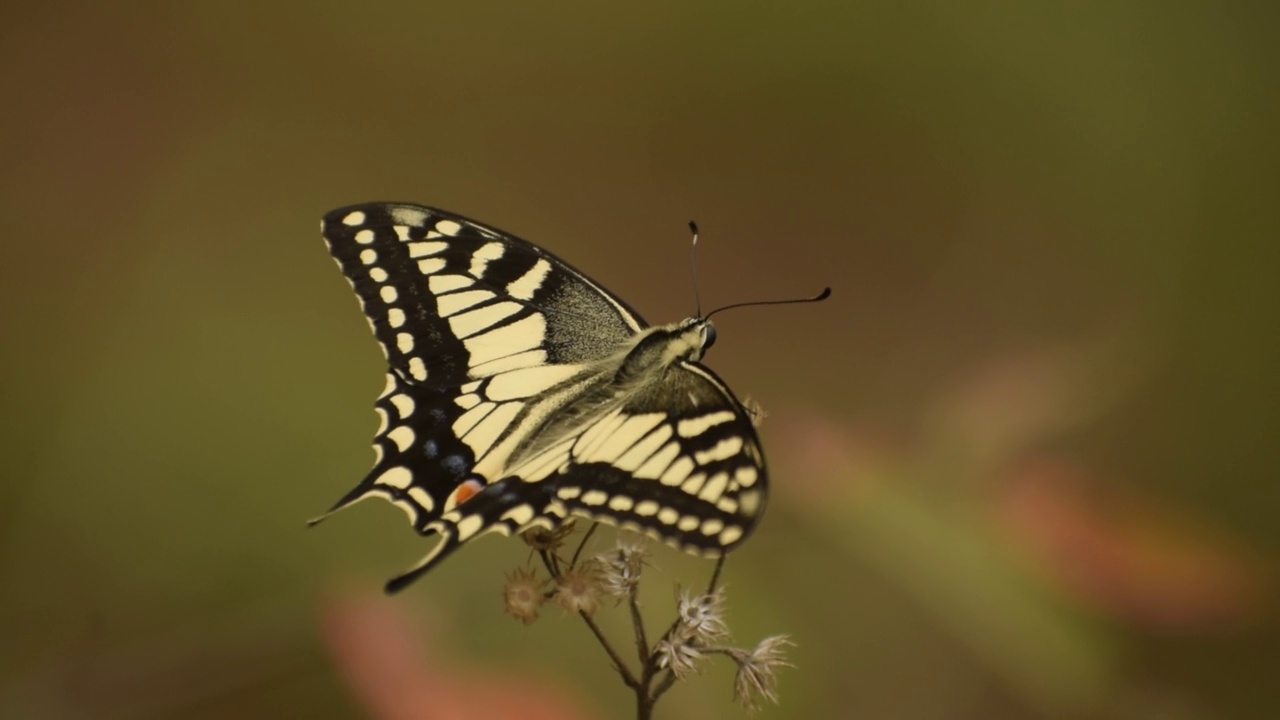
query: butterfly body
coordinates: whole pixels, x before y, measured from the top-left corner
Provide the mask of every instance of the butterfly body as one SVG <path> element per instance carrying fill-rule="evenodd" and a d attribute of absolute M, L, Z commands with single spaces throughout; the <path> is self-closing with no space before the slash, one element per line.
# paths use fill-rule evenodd
<path fill-rule="evenodd" d="M 374 405 L 383 422 L 374 439 L 375 468 L 329 512 L 369 497 L 382 497 L 403 509 L 418 532 L 442 536 L 425 558 L 387 586 L 394 591 L 420 576 L 465 542 L 488 531 L 509 534 L 536 527 L 552 528 L 574 515 L 633 529 L 699 555 L 717 556 L 737 546 L 753 529 L 765 505 L 767 488 L 764 458 L 748 413 L 721 380 L 699 361 L 715 339 L 714 327 L 703 317 L 651 328 L 629 306 L 559 258 L 515 236 L 445 211 L 406 203 L 371 203 L 337 209 L 326 215 L 321 228 L 333 256 L 352 285 L 388 361 L 387 387 Z"/>

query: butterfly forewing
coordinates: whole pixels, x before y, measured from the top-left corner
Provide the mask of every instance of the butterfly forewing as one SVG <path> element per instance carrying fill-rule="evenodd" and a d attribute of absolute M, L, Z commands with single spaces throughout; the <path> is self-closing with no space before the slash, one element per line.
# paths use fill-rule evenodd
<path fill-rule="evenodd" d="M 390 365 L 386 388 L 375 404 L 382 423 L 374 438 L 375 466 L 330 512 L 367 497 L 384 497 L 405 510 L 417 531 L 443 537 L 417 566 L 388 585 L 395 590 L 425 572 L 469 539 L 488 531 L 508 533 L 539 525 L 551 527 L 573 514 L 636 529 L 696 553 L 716 555 L 736 545 L 749 533 L 765 504 L 766 483 L 763 456 L 746 412 L 721 381 L 700 363 L 681 361 L 620 381 L 619 362 L 642 336 L 653 331 L 625 303 L 552 254 L 514 236 L 448 212 L 406 203 L 376 203 L 340 208 L 325 216 L 322 229 L 331 252 L 353 287 Z"/>

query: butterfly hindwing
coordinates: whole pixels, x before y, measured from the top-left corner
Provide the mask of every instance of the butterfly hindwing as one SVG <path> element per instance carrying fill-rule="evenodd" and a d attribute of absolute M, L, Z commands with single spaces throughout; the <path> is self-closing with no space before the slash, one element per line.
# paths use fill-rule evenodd
<path fill-rule="evenodd" d="M 683 362 L 669 368 L 659 381 L 650 383 L 560 448 L 558 457 L 530 460 L 525 468 L 514 468 L 512 473 L 533 481 L 548 482 L 555 488 L 552 507 L 563 506 L 559 512 L 583 516 L 639 531 L 692 552 L 709 556 L 720 555 L 745 540 L 765 507 L 767 480 L 762 450 L 749 415 L 720 379 L 699 363 Z"/>

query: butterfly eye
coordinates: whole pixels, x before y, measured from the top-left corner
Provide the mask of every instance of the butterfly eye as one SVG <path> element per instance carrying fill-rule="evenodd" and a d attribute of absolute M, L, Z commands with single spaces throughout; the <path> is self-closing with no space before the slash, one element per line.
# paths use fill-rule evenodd
<path fill-rule="evenodd" d="M 716 342 L 716 331 L 713 325 L 708 324 L 703 327 L 703 337 L 702 350 L 704 353 Z"/>

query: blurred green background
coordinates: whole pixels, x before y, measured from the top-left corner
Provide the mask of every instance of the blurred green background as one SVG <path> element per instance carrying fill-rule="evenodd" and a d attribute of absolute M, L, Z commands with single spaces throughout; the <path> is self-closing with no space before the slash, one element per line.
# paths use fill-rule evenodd
<path fill-rule="evenodd" d="M 784 631 L 799 643 L 768 718 L 1276 718 L 1280 636 L 1276 607 L 1280 334 L 1276 211 L 1280 82 L 1275 13 L 1266 4 L 1186 3 L 246 3 L 29 4 L 3 10 L 0 316 L 3 332 L 4 479 L 0 491 L 0 715 L 17 718 L 381 717 L 343 672 L 324 628 L 426 550 L 393 507 L 369 502 L 307 532 L 302 525 L 361 478 L 371 460 L 372 400 L 383 384 L 381 355 L 317 232 L 322 212 L 353 201 L 406 200 L 441 206 L 515 232 L 569 259 L 659 323 L 690 314 L 686 221 L 702 225 L 702 295 L 707 305 L 835 290 L 827 304 L 726 313 L 709 365 L 771 413 L 761 430 L 773 467 L 773 502 L 756 535 L 726 565 L 732 630 L 742 645 Z M 632 701 L 581 624 L 553 609 L 528 629 L 501 614 L 502 574 L 527 558 L 523 545 L 490 537 L 461 552 L 388 606 L 427 625 L 431 663 L 486 686 L 532 677 L 592 717 L 629 717 Z M 726 666 L 678 686 L 659 706 L 659 718 L 738 718 Z M 655 626 L 670 617 L 672 585 L 703 583 L 710 565 L 660 548 L 644 598 Z"/>

